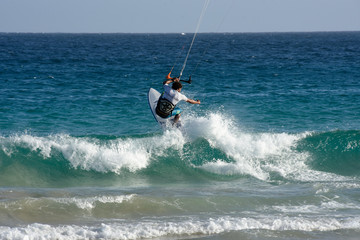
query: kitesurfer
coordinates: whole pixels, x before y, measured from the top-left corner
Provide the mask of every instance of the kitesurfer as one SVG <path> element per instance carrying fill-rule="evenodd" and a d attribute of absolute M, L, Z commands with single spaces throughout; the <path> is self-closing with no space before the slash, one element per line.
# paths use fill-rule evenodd
<path fill-rule="evenodd" d="M 176 77 L 172 78 L 171 79 L 170 74 L 165 78 L 168 79 L 163 82 L 164 93 L 160 97 L 157 104 L 156 111 L 157 115 L 163 118 L 169 118 L 175 115 L 173 124 L 175 124 L 179 121 L 182 109 L 175 106 L 182 100 L 187 102 L 191 104 L 200 104 L 200 100 L 195 100 L 187 98 L 184 94 L 181 93 L 182 88 L 182 84 L 180 83 L 180 79 Z M 168 84 L 172 83 L 171 88 Z"/>

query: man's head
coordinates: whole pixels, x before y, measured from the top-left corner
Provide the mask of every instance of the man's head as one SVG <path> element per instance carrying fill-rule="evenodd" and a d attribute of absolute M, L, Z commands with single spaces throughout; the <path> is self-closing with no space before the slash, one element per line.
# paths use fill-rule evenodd
<path fill-rule="evenodd" d="M 181 90 L 182 86 L 183 85 L 179 82 L 173 82 L 172 87 L 172 89 L 177 90 Z"/>

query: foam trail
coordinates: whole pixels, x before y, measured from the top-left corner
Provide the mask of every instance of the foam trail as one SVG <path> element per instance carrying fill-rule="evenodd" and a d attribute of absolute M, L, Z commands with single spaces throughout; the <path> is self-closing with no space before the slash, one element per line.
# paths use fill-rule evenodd
<path fill-rule="evenodd" d="M 333 231 L 341 229 L 357 230 L 360 226 L 360 219 L 355 217 L 342 219 L 318 217 L 316 218 L 290 217 L 268 218 L 270 217 L 254 218 L 237 218 L 224 216 L 226 217 L 212 218 L 203 220 L 197 219 L 190 219 L 174 221 L 145 220 L 138 222 L 103 223 L 97 226 L 80 226 L 74 225 L 54 226 L 43 224 L 32 224 L 25 227 L 8 227 L 0 226 L 0 238 L 16 240 L 19 239 L 57 239 L 61 240 L 78 239 L 134 239 L 153 238 L 177 236 L 188 236 L 213 235 L 225 232 L 235 231 L 250 230 L 291 231 Z"/>
<path fill-rule="evenodd" d="M 90 210 L 95 208 L 97 203 L 113 203 L 120 204 L 120 203 L 132 200 L 136 195 L 134 194 L 129 194 L 131 195 L 111 196 L 101 196 L 82 198 L 77 197 L 67 198 L 50 198 L 50 200 L 63 204 L 75 204 L 78 208 L 86 210 Z"/>

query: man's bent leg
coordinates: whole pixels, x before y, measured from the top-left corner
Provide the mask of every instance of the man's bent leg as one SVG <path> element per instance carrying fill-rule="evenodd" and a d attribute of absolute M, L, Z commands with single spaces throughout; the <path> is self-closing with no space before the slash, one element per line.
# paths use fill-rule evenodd
<path fill-rule="evenodd" d="M 181 114 L 177 114 L 176 116 L 175 114 L 174 123 L 175 124 L 179 121 L 180 117 Z"/>

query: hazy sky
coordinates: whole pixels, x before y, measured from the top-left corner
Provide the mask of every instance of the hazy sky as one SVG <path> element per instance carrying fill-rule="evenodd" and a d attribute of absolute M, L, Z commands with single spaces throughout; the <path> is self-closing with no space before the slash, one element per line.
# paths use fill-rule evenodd
<path fill-rule="evenodd" d="M 0 0 L 0 32 L 91 32 L 104 32 L 145 33 L 194 32 L 205 0 Z M 200 32 L 275 32 L 298 31 L 360 31 L 360 0 L 211 0 L 201 25 Z"/>

